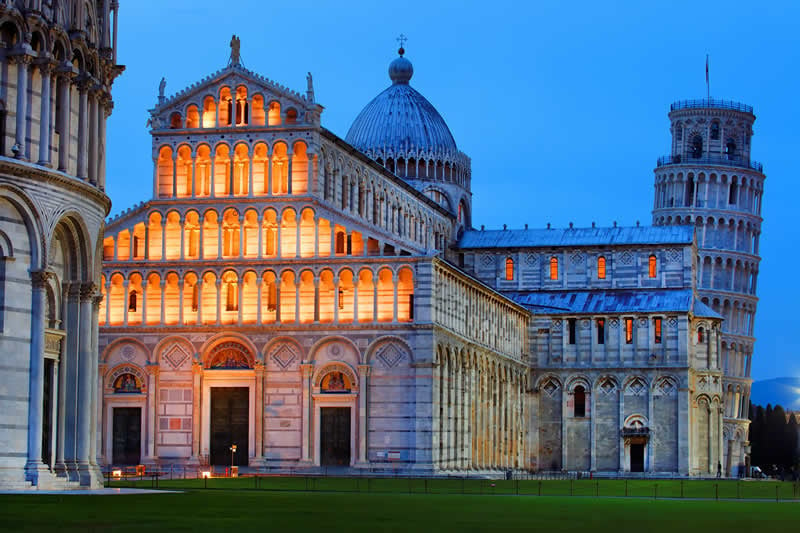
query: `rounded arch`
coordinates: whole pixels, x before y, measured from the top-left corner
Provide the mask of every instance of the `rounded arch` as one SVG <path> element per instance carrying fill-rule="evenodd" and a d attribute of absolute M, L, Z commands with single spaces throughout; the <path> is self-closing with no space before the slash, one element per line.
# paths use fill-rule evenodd
<path fill-rule="evenodd" d="M 193 360 L 195 355 L 194 348 L 190 341 L 183 336 L 179 335 L 170 335 L 160 340 L 153 349 L 153 362 L 160 365 L 164 356 L 172 353 L 176 346 L 181 348 L 186 356 L 191 357 Z M 174 362 L 179 360 L 171 357 L 170 363 L 174 365 Z"/>
<path fill-rule="evenodd" d="M 255 361 L 258 351 L 253 343 L 247 336 L 234 332 L 223 332 L 213 336 L 203 344 L 199 351 L 204 368 L 209 362 L 208 357 L 216 347 L 226 342 L 235 342 L 240 344 L 248 350 L 251 367 Z"/>
<path fill-rule="evenodd" d="M 149 363 L 153 363 L 151 351 L 146 346 L 146 345 L 139 340 L 133 337 L 120 337 L 115 339 L 104 348 L 100 356 L 100 363 L 107 363 L 109 355 L 112 354 L 117 347 L 123 344 L 132 344 L 137 346 L 145 355 L 146 359 Z"/>
<path fill-rule="evenodd" d="M 361 362 L 364 360 L 361 352 L 356 344 L 349 338 L 338 335 L 334 335 L 332 336 L 328 336 L 321 339 L 314 343 L 308 351 L 309 359 L 311 361 L 316 361 L 322 348 L 327 344 L 338 342 L 341 342 L 351 348 L 357 356 L 357 361 Z"/>
<path fill-rule="evenodd" d="M 337 361 L 332 361 L 314 369 L 312 381 L 312 386 L 316 389 L 320 389 L 324 378 L 329 374 L 336 372 L 339 372 L 345 375 L 347 379 L 349 379 L 351 386 L 350 390 L 347 392 L 356 392 L 359 388 L 359 382 L 357 373 L 348 363 Z"/>
<path fill-rule="evenodd" d="M 414 355 L 413 350 L 406 340 L 398 336 L 392 335 L 385 335 L 377 338 L 368 346 L 364 353 L 364 358 L 361 362 L 365 364 L 372 364 L 375 357 L 384 356 L 381 352 L 381 350 L 386 349 L 386 345 L 398 345 L 405 353 L 400 355 L 404 355 L 408 357 L 409 362 L 414 362 Z"/>

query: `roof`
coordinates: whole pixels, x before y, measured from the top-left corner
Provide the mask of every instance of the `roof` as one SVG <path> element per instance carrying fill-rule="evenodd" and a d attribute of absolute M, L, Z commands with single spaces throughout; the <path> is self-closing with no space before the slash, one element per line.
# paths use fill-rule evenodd
<path fill-rule="evenodd" d="M 714 318 L 722 318 L 720 315 L 695 299 L 691 289 L 641 289 L 633 290 L 620 290 L 554 291 L 518 292 L 502 291 L 505 296 L 528 309 L 535 315 L 574 314 L 609 314 L 651 312 L 691 312 L 699 316 Z"/>
<path fill-rule="evenodd" d="M 492 230 L 470 230 L 465 232 L 458 244 L 459 248 L 523 248 L 569 246 L 621 245 L 662 244 L 690 245 L 694 240 L 694 228 L 690 226 L 638 226 L 632 227 L 582 228 L 550 229 Z"/>
<path fill-rule="evenodd" d="M 377 150 L 385 150 L 389 152 L 403 152 L 419 150 L 458 154 L 456 143 L 445 121 L 432 104 L 420 93 L 408 84 L 414 69 L 407 59 L 401 56 L 391 63 L 389 71 L 393 83 L 366 105 L 353 122 L 346 136 L 346 141 L 358 149 L 367 152 Z"/>

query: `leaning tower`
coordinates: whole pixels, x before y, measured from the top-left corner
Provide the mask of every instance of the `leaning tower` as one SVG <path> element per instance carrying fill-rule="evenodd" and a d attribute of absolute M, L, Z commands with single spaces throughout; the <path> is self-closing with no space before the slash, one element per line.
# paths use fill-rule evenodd
<path fill-rule="evenodd" d="M 720 350 L 724 376 L 723 472 L 729 476 L 743 475 L 748 460 L 748 410 L 751 384 L 750 373 L 754 342 L 753 330 L 757 299 L 756 295 L 761 225 L 761 202 L 765 177 L 761 164 L 751 160 L 751 136 L 755 116 L 750 106 L 735 102 L 712 99 L 678 101 L 671 105 L 669 114 L 672 136 L 671 154 L 659 159 L 655 171 L 654 225 L 695 225 L 698 250 L 696 281 L 698 297 L 725 318 Z M 695 337 L 692 342 L 703 342 Z"/>

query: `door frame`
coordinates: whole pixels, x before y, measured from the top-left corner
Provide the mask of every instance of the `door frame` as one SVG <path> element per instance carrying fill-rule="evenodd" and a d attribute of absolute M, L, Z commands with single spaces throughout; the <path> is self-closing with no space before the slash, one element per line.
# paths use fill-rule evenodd
<path fill-rule="evenodd" d="M 145 437 L 145 433 L 146 429 L 144 425 L 145 419 L 145 403 L 117 403 L 111 405 L 108 411 L 109 428 L 108 435 L 109 439 L 108 456 L 107 464 L 114 465 L 114 451 L 113 447 L 114 441 L 114 408 L 139 408 L 140 412 L 140 443 L 139 460 L 138 464 L 141 464 L 145 455 L 144 451 Z"/>
<path fill-rule="evenodd" d="M 315 435 L 313 440 L 314 448 L 314 465 L 321 466 L 321 408 L 326 407 L 350 407 L 350 459 L 349 466 L 355 466 L 358 451 L 357 434 L 358 407 L 357 402 L 358 394 L 355 392 L 352 393 L 335 394 L 329 393 L 317 393 L 313 394 L 314 414 L 313 426 Z"/>
<path fill-rule="evenodd" d="M 211 388 L 234 387 L 248 388 L 248 465 L 255 456 L 256 441 L 255 436 L 256 430 L 255 397 L 256 381 L 255 370 L 208 370 L 203 372 L 201 403 L 201 421 L 200 425 L 201 431 L 200 441 L 201 445 L 201 454 L 207 462 L 210 457 Z"/>
<path fill-rule="evenodd" d="M 140 428 L 140 461 L 146 457 L 147 430 L 146 423 L 148 414 L 146 397 L 142 394 L 136 394 L 129 397 L 111 394 L 105 396 L 105 439 L 104 462 L 108 465 L 113 465 L 113 408 L 121 408 L 136 407 L 140 408 L 141 417 Z"/>

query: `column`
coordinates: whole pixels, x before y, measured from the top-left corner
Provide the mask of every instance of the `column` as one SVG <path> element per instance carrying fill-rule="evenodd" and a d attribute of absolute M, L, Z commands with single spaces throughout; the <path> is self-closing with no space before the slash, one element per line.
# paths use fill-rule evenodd
<path fill-rule="evenodd" d="M 178 222 L 180 234 L 180 238 L 179 259 L 184 261 L 186 258 L 185 242 L 186 224 L 185 215 L 181 214 Z"/>
<path fill-rule="evenodd" d="M 333 323 L 338 325 L 339 319 L 339 282 L 338 278 L 333 279 L 334 289 L 334 306 L 333 304 L 334 312 Z"/>
<path fill-rule="evenodd" d="M 110 326 L 111 293 L 110 294 L 111 288 L 111 284 L 110 279 L 106 284 L 106 307 L 105 312 L 106 310 L 105 324 Z"/>
<path fill-rule="evenodd" d="M 184 280 L 179 278 L 178 283 L 178 288 L 179 294 L 178 298 L 179 304 L 179 309 L 178 324 L 183 326 L 184 322 Z"/>
<path fill-rule="evenodd" d="M 298 274 L 295 283 L 296 287 L 295 292 L 295 318 L 294 322 L 299 325 L 300 321 L 300 298 L 301 282 Z"/>
<path fill-rule="evenodd" d="M 204 259 L 204 230 L 205 222 L 204 215 L 200 215 L 198 220 L 199 230 L 198 255 L 198 259 Z"/>
<path fill-rule="evenodd" d="M 203 368 L 196 353 L 195 358 L 192 364 L 192 449 L 190 461 L 191 464 L 199 464 L 200 460 L 200 445 L 201 423 L 201 397 L 202 389 L 201 384 Z"/>
<path fill-rule="evenodd" d="M 292 165 L 293 153 L 289 152 L 287 155 L 287 164 L 288 168 L 287 173 L 287 194 L 290 195 L 292 194 L 292 173 L 293 169 Z"/>
<path fill-rule="evenodd" d="M 397 322 L 399 317 L 398 312 L 398 293 L 399 275 L 395 274 L 393 277 L 393 309 L 392 322 Z"/>
<path fill-rule="evenodd" d="M 217 232 L 218 242 L 217 259 L 221 259 L 223 256 L 222 251 L 223 253 L 223 223 L 222 216 L 219 216 L 217 222 L 217 227 L 218 225 Z"/>
<path fill-rule="evenodd" d="M 98 136 L 97 175 L 98 185 L 101 190 L 105 190 L 106 172 L 105 153 L 106 131 L 106 118 L 112 113 L 106 98 L 104 98 L 99 109 L 98 116 Z"/>
<path fill-rule="evenodd" d="M 190 165 L 191 169 L 191 177 L 190 175 L 191 183 L 191 197 L 196 199 L 196 169 L 197 161 L 196 157 L 197 155 L 195 151 L 189 154 L 191 159 Z"/>
<path fill-rule="evenodd" d="M 30 333 L 31 337 L 30 346 L 29 378 L 28 425 L 27 459 L 25 467 L 26 480 L 37 486 L 40 471 L 47 470 L 42 461 L 43 399 L 44 376 L 45 318 L 45 301 L 47 280 L 52 274 L 42 271 L 35 271 L 31 273 L 32 293 L 32 299 Z"/>
<path fill-rule="evenodd" d="M 157 444 L 157 426 L 156 422 L 157 416 L 157 409 L 158 383 L 159 367 L 155 364 L 148 364 L 146 368 L 148 375 L 147 415 L 147 421 L 145 445 L 145 452 L 144 450 L 145 461 L 152 462 L 158 459 Z"/>
<path fill-rule="evenodd" d="M 72 73 L 69 66 L 60 68 L 58 72 L 61 82 L 59 88 L 61 108 L 56 110 L 60 115 L 58 121 L 60 126 L 60 130 L 58 154 L 58 170 L 66 172 L 68 170 L 69 156 L 70 127 L 70 123 L 71 93 L 70 89 Z M 157 198 L 158 191 L 156 189 L 153 196 Z M 154 164 L 155 172 L 158 166 Z M 157 179 L 154 182 L 157 188 Z"/>
<path fill-rule="evenodd" d="M 221 324 L 222 293 L 221 294 L 222 288 L 222 280 L 218 277 L 216 280 L 216 291 L 217 295 L 216 304 L 216 324 L 219 325 Z"/>
<path fill-rule="evenodd" d="M 237 282 L 237 324 L 242 326 L 243 304 L 243 288 L 244 282 L 243 278 L 239 278 Z"/>
<path fill-rule="evenodd" d="M 165 299 L 166 279 L 162 278 L 159 283 L 160 293 L 160 320 L 159 325 L 163 326 L 165 323 L 165 313 L 166 303 Z"/>
<path fill-rule="evenodd" d="M 258 237 L 257 241 L 258 243 L 258 247 L 257 258 L 261 260 L 264 256 L 263 249 L 264 246 L 263 243 L 263 235 L 265 228 L 262 221 L 258 221 L 257 229 L 258 233 Z"/>
<path fill-rule="evenodd" d="M 265 366 L 263 362 L 259 361 L 254 364 L 255 374 L 255 447 L 254 460 L 259 465 L 263 460 L 264 410 L 264 394 Z"/>
<path fill-rule="evenodd" d="M 166 244 L 167 240 L 166 229 L 166 217 L 163 217 L 160 223 L 161 241 L 161 261 L 166 261 Z"/>
<path fill-rule="evenodd" d="M 366 466 L 368 463 L 367 457 L 368 443 L 367 441 L 368 437 L 367 427 L 368 423 L 368 381 L 371 369 L 370 365 L 358 365 L 359 381 L 358 407 L 358 458 L 357 463 Z"/>
<path fill-rule="evenodd" d="M 80 294 L 78 332 L 78 356 L 77 411 L 77 457 L 79 473 L 81 484 L 89 484 L 89 467 L 90 441 L 94 433 L 91 427 L 93 396 L 93 377 L 96 370 L 92 353 L 92 342 L 91 321 L 94 291 L 94 283 L 83 283 L 80 288 Z"/>
<path fill-rule="evenodd" d="M 173 153 L 172 164 L 172 177 L 173 175 L 172 184 L 172 198 L 178 198 L 177 189 L 177 181 L 178 177 L 177 172 L 177 166 L 178 154 L 176 149 Z"/>
<path fill-rule="evenodd" d="M 88 101 L 88 153 L 88 178 L 90 183 L 97 185 L 97 121 L 98 111 L 97 92 L 93 88 L 91 96 Z"/>
<path fill-rule="evenodd" d="M 202 309 L 203 307 L 203 283 L 202 279 L 198 279 L 196 283 L 197 291 L 197 314 L 196 321 L 197 325 L 202 325 L 203 321 Z"/>
<path fill-rule="evenodd" d="M 320 319 L 320 302 L 319 283 L 319 279 L 315 277 L 314 282 L 314 317 L 313 319 L 314 323 L 319 323 Z"/>
<path fill-rule="evenodd" d="M 15 145 L 17 149 L 13 157 L 20 159 L 26 159 L 27 151 L 26 141 L 27 133 L 26 123 L 28 116 L 27 99 L 29 75 L 28 66 L 31 61 L 31 57 L 26 55 L 15 56 L 15 62 L 17 66 L 17 91 L 16 114 L 16 134 Z"/>
<path fill-rule="evenodd" d="M 253 164 L 253 158 L 254 154 L 249 154 L 247 163 L 248 183 L 248 192 L 247 196 L 252 198 L 254 194 L 253 189 L 253 170 L 252 172 Z"/>
<path fill-rule="evenodd" d="M 125 279 L 122 283 L 123 287 L 123 295 L 124 293 L 123 302 L 123 325 L 126 326 L 128 325 L 128 307 L 130 295 L 129 292 L 129 280 Z"/>
<path fill-rule="evenodd" d="M 308 363 L 300 364 L 300 368 L 302 379 L 302 440 L 301 445 L 302 457 L 301 461 L 309 463 L 312 462 L 312 445 L 313 433 L 311 425 L 312 423 L 312 414 L 313 404 L 311 396 L 311 378 L 313 370 L 313 364 Z"/>
<path fill-rule="evenodd" d="M 45 166 L 50 166 L 50 159 L 51 155 L 50 142 L 51 96 L 51 68 L 49 62 L 39 65 L 42 79 L 41 94 L 40 129 L 39 140 L 39 159 L 38 164 Z"/>
<path fill-rule="evenodd" d="M 245 220 L 245 216 L 240 214 L 239 221 L 239 252 L 237 257 L 241 258 L 244 257 L 244 248 Z"/>
<path fill-rule="evenodd" d="M 257 278 L 257 314 L 256 323 L 261 325 L 262 321 L 262 302 L 263 282 L 263 278 Z"/>
<path fill-rule="evenodd" d="M 267 195 L 272 197 L 273 193 L 272 182 L 273 177 L 272 168 L 272 156 L 269 152 L 267 155 Z"/>
<path fill-rule="evenodd" d="M 88 77 L 83 77 L 79 82 L 78 86 L 79 94 L 78 133 L 78 142 L 77 155 L 78 159 L 77 172 L 77 177 L 81 179 L 87 179 L 88 151 L 88 137 L 87 124 L 88 120 L 87 116 L 88 108 L 88 92 L 90 80 Z"/>
<path fill-rule="evenodd" d="M 99 308 L 103 298 L 99 291 L 95 290 L 92 302 L 92 316 L 91 320 L 92 340 L 92 366 L 93 372 L 91 397 L 93 401 L 92 409 L 90 449 L 90 464 L 96 468 L 102 461 L 98 462 L 98 439 L 102 434 L 102 430 L 98 426 L 98 420 L 102 420 L 103 405 L 101 400 L 102 396 L 102 387 L 103 375 L 100 371 L 98 343 L 99 333 Z"/>

